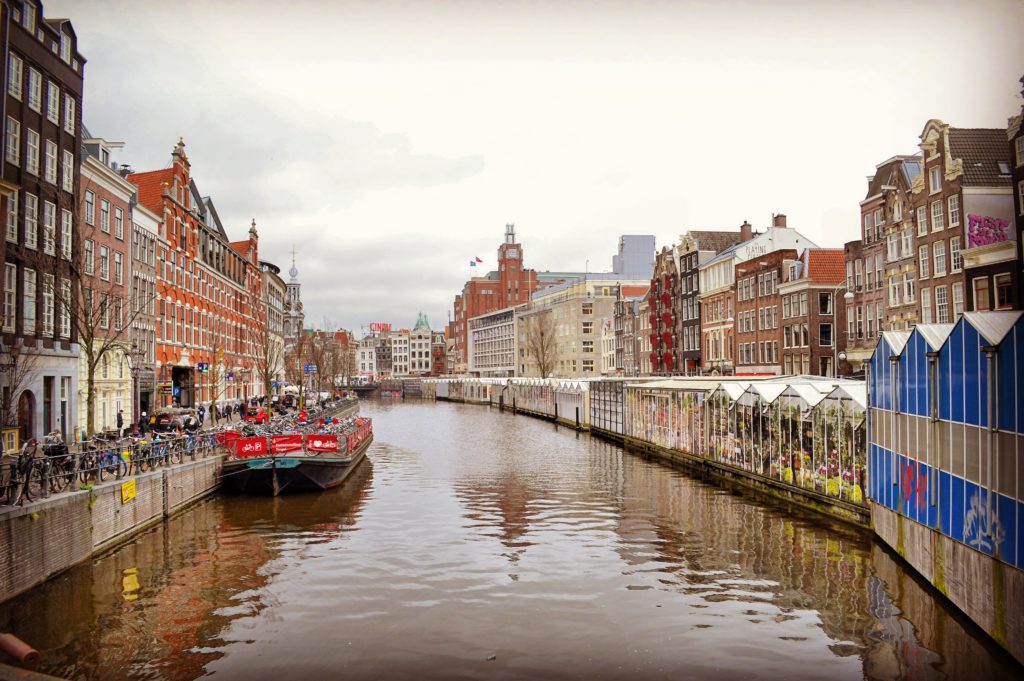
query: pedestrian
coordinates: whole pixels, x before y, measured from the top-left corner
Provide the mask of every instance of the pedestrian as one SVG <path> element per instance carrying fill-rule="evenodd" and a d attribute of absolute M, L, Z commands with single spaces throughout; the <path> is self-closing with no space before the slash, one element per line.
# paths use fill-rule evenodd
<path fill-rule="evenodd" d="M 138 429 L 140 437 L 145 437 L 147 434 L 149 426 L 149 421 L 147 417 L 147 413 L 143 411 L 140 416 L 138 424 Z"/>
<path fill-rule="evenodd" d="M 204 420 L 205 414 L 205 409 L 204 405 L 200 405 L 197 411 L 198 421 L 201 428 Z"/>
<path fill-rule="evenodd" d="M 124 421 L 123 414 L 123 410 L 119 409 L 116 418 L 116 426 L 118 433 L 119 440 L 123 435 Z"/>

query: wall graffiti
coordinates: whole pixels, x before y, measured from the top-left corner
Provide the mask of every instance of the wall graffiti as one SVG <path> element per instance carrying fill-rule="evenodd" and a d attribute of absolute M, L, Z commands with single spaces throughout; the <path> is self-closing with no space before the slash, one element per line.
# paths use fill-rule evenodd
<path fill-rule="evenodd" d="M 968 218 L 968 248 L 982 246 L 1014 240 L 1015 234 L 1008 220 L 994 217 L 971 214 Z"/>

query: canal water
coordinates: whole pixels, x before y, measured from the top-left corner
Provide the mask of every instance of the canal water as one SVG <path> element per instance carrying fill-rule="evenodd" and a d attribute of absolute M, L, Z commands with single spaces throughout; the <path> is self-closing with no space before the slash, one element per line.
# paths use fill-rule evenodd
<path fill-rule="evenodd" d="M 376 437 L 365 466 L 342 488 L 325 494 L 279 498 L 213 497 L 119 548 L 0 607 L 0 631 L 13 631 L 44 651 L 43 671 L 74 679 L 254 680 L 409 679 L 862 679 L 1021 678 L 1021 671 L 864 534 L 715 487 L 602 441 L 544 421 L 471 406 L 423 402 L 367 402 L 363 411 L 374 417 Z"/>

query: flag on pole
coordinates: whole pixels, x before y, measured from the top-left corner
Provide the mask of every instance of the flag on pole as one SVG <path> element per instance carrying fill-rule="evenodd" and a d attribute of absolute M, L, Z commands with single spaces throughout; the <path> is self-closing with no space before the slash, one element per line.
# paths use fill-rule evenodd
<path fill-rule="evenodd" d="M 470 262 L 469 260 L 469 266 L 474 267 L 476 267 L 477 263 L 476 262 L 471 260 Z"/>
<path fill-rule="evenodd" d="M 476 257 L 475 260 L 476 263 L 481 263 L 484 261 L 478 257 Z"/>

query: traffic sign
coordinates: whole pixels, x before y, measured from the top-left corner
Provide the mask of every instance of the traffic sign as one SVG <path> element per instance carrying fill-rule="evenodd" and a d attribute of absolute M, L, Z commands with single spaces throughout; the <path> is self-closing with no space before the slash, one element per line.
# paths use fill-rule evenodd
<path fill-rule="evenodd" d="M 304 364 L 304 374 L 314 374 L 318 373 L 318 368 L 316 364 Z"/>

